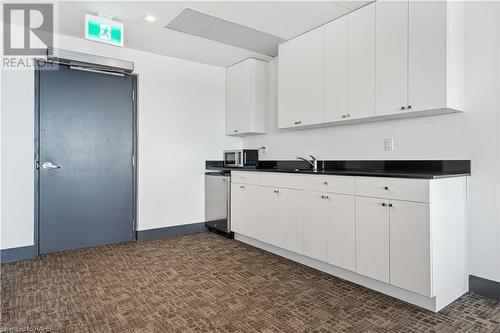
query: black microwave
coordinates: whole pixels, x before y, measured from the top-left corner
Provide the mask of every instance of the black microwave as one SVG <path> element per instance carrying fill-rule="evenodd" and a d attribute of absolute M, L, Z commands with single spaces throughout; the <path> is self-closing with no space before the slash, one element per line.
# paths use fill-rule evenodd
<path fill-rule="evenodd" d="M 224 167 L 256 167 L 258 164 L 258 149 L 239 149 L 237 150 L 225 150 L 223 155 L 224 159 Z"/>

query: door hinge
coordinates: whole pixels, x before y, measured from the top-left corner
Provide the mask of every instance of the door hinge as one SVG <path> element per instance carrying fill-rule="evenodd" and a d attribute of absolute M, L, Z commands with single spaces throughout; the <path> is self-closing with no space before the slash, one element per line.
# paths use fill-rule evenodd
<path fill-rule="evenodd" d="M 132 90 L 132 100 L 135 101 L 135 90 Z"/>

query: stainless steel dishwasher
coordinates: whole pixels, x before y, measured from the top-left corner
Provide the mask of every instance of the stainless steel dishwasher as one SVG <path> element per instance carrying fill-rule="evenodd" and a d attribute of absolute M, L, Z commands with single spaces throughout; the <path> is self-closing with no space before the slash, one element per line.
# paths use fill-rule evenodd
<path fill-rule="evenodd" d="M 229 237 L 233 237 L 233 233 L 231 231 L 230 206 L 230 173 L 220 172 L 205 172 L 205 224 L 209 230 L 221 233 Z"/>

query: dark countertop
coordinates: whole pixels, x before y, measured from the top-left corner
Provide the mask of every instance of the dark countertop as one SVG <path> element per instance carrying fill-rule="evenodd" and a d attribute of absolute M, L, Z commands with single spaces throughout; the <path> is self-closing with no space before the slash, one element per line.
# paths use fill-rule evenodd
<path fill-rule="evenodd" d="M 259 166 L 250 168 L 224 167 L 222 161 L 206 161 L 206 170 L 235 171 L 262 172 L 292 173 L 297 174 L 336 175 L 349 176 L 383 177 L 402 178 L 427 179 L 434 179 L 454 177 L 470 176 L 470 161 L 461 161 L 453 160 L 441 161 L 434 160 L 430 161 L 318 161 L 318 167 L 319 171 L 315 172 L 305 163 L 300 161 L 260 161 Z"/>

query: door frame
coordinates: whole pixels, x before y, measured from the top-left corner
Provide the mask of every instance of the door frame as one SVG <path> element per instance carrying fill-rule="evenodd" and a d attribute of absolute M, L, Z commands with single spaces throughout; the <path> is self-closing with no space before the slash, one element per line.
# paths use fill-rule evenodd
<path fill-rule="evenodd" d="M 47 66 L 47 60 L 42 60 L 41 62 L 35 61 L 34 72 L 34 253 L 37 257 L 40 253 L 39 241 L 40 229 L 40 163 L 39 159 L 40 153 L 40 72 L 42 67 Z M 137 170 L 138 165 L 137 136 L 137 117 L 138 91 L 137 87 L 138 75 L 133 73 L 111 72 L 106 75 L 112 75 L 117 74 L 130 76 L 132 79 L 133 92 L 132 101 L 132 152 L 133 156 L 132 173 L 132 199 L 133 203 L 132 212 L 133 221 L 131 226 L 132 230 L 132 240 L 137 241 Z M 89 69 L 96 70 L 90 65 L 79 65 L 79 67 L 88 67 Z M 58 65 L 71 66 L 64 64 L 55 64 Z M 103 72 L 104 76 L 107 73 Z"/>

